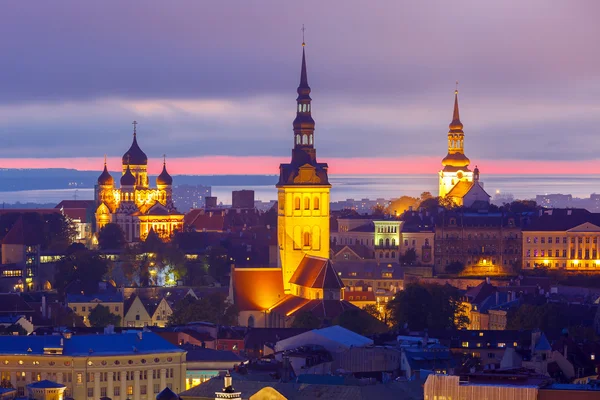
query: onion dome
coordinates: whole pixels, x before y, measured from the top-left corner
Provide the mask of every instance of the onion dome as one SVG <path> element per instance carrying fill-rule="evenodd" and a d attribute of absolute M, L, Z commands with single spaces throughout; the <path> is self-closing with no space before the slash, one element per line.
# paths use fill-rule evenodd
<path fill-rule="evenodd" d="M 156 178 L 157 185 L 172 185 L 173 180 L 169 173 L 167 172 L 166 167 L 166 161 L 164 161 L 163 164 L 163 168 L 161 174 Z"/>
<path fill-rule="evenodd" d="M 114 179 L 113 178 L 110 174 L 107 169 L 106 161 L 105 159 L 104 168 L 103 173 L 99 176 L 98 180 L 98 184 L 101 185 L 111 185 L 111 187 L 114 183 Z"/>
<path fill-rule="evenodd" d="M 467 168 L 470 162 L 469 158 L 464 155 L 464 153 L 454 153 L 452 154 L 448 153 L 442 160 L 442 164 L 444 167 L 448 166 L 458 168 Z"/>
<path fill-rule="evenodd" d="M 121 187 L 122 186 L 134 186 L 136 182 L 136 178 L 135 177 L 132 173 L 128 164 L 125 174 L 123 174 L 120 180 Z"/>
<path fill-rule="evenodd" d="M 128 151 L 123 155 L 122 160 L 123 165 L 129 164 L 134 165 L 147 165 L 148 159 L 146 154 L 142 151 L 137 142 L 136 134 L 136 130 L 135 126 L 138 124 L 134 120 L 134 126 L 133 141 Z"/>

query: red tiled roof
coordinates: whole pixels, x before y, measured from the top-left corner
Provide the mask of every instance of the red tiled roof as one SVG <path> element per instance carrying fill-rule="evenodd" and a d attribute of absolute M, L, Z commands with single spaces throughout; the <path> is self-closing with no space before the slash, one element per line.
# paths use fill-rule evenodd
<path fill-rule="evenodd" d="M 82 208 L 65 208 L 64 210 L 63 208 L 63 213 L 69 218 L 73 220 L 79 220 L 83 223 L 87 222 L 87 210 Z"/>
<path fill-rule="evenodd" d="M 330 289 L 342 288 L 344 285 L 334 269 L 331 263 L 328 259 L 306 255 L 302 260 L 289 282 L 304 287 Z"/>
<path fill-rule="evenodd" d="M 275 304 L 284 297 L 283 279 L 281 269 L 277 268 L 234 268 L 232 272 L 233 275 L 232 280 L 234 299 L 234 303 L 240 311 L 257 310 L 266 310 Z"/>
<path fill-rule="evenodd" d="M 64 200 L 59 203 L 59 204 L 55 206 L 55 209 L 61 209 L 59 208 L 67 209 L 71 208 L 72 209 L 86 209 L 92 207 L 94 204 L 94 200 Z"/>
<path fill-rule="evenodd" d="M 224 229 L 224 220 L 225 222 L 224 212 L 220 210 L 207 212 L 202 209 L 193 209 L 185 215 L 184 220 L 185 225 L 192 227 L 197 231 L 211 231 L 222 232 Z"/>
<path fill-rule="evenodd" d="M 41 238 L 39 232 L 34 231 L 31 226 L 25 226 L 22 217 L 19 217 L 8 233 L 7 233 L 2 242 L 3 244 L 12 245 L 37 245 L 41 243 Z"/>

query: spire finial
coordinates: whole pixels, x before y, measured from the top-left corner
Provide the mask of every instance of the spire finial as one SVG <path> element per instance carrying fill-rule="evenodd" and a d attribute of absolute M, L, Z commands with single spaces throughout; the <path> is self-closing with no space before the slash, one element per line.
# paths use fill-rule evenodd
<path fill-rule="evenodd" d="M 130 157 L 131 157 L 128 153 L 127 158 L 127 166 L 129 170 L 130 162 Z M 135 135 L 135 132 L 134 133 Z"/>
<path fill-rule="evenodd" d="M 306 29 L 303 23 L 302 26 L 302 30 L 301 28 L 302 34 L 302 45 L 304 48 L 305 44 L 305 31 Z"/>
<path fill-rule="evenodd" d="M 138 123 L 135 119 L 132 123 L 134 127 L 133 133 L 135 137 L 136 135 L 136 128 Z"/>
<path fill-rule="evenodd" d="M 163 154 L 163 165 L 166 165 L 166 154 Z"/>
<path fill-rule="evenodd" d="M 106 168 L 107 162 L 107 156 L 105 153 L 104 158 L 104 165 Z"/>
<path fill-rule="evenodd" d="M 455 94 L 458 94 L 458 86 L 459 82 L 457 79 L 455 89 Z"/>

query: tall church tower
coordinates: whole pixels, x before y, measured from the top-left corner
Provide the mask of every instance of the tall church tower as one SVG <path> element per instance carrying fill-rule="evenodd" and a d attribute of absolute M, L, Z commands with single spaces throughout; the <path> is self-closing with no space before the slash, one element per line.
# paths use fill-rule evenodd
<path fill-rule="evenodd" d="M 279 262 L 282 269 L 285 293 L 290 293 L 290 280 L 305 254 L 329 258 L 329 198 L 331 185 L 329 184 L 326 163 L 317 163 L 314 134 L 315 123 L 311 115 L 311 90 L 308 84 L 304 44 L 303 42 L 300 84 L 297 90 L 296 118 L 293 123 L 293 143 L 292 156 L 290 164 L 280 164 L 280 177 L 277 185 L 278 191 L 278 228 Z"/>
<path fill-rule="evenodd" d="M 453 115 L 453 119 L 449 126 L 448 139 L 448 152 L 446 156 L 442 161 L 443 168 L 439 173 L 439 196 L 444 197 L 453 189 L 456 184 L 462 181 L 473 182 L 473 172 L 468 168 L 470 161 L 464 154 L 464 138 L 463 125 L 460 120 L 459 114 L 458 97 L 458 90 L 455 90 L 455 98 Z"/>

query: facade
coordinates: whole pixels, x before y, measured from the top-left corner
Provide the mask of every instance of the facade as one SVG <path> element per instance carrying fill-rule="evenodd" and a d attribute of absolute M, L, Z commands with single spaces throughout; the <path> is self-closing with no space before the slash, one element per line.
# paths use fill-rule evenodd
<path fill-rule="evenodd" d="M 521 229 L 521 220 L 519 216 L 514 214 L 454 212 L 443 212 L 437 217 L 435 231 L 435 273 L 445 273 L 445 267 L 452 263 L 458 262 L 469 268 L 480 268 L 480 272 L 495 273 L 501 273 L 506 269 L 520 267 L 522 252 Z"/>
<path fill-rule="evenodd" d="M 0 356 L 2 360 L 2 376 L 8 378 L 20 396 L 26 396 L 28 384 L 47 380 L 66 386 L 64 396 L 79 399 L 96 399 L 107 397 L 117 400 L 153 400 L 162 388 L 169 387 L 178 392 L 185 389 L 186 353 L 153 333 L 147 332 L 97 335 L 31 336 L 0 336 Z"/>
<path fill-rule="evenodd" d="M 139 327 L 152 326 L 165 327 L 168 321 L 169 316 L 172 314 L 172 309 L 165 298 L 160 298 L 142 299 L 134 293 L 125 303 L 125 314 L 122 322 L 122 326 L 127 327 Z"/>
<path fill-rule="evenodd" d="M 109 308 L 110 312 L 120 317 L 121 324 L 123 323 L 124 309 L 123 293 L 110 293 L 101 293 L 92 295 L 68 294 L 66 302 L 68 307 L 72 310 L 74 314 L 82 317 L 86 326 L 90 326 L 89 317 L 90 312 L 99 304 Z"/>
<path fill-rule="evenodd" d="M 483 184 L 479 180 L 479 170 L 476 166 L 472 172 L 469 168 L 470 161 L 466 156 L 464 152 L 464 136 L 463 125 L 460 119 L 458 101 L 458 90 L 455 90 L 455 97 L 453 119 L 449 126 L 448 139 L 448 152 L 442 161 L 443 168 L 439 173 L 439 196 L 448 198 L 455 204 L 459 206 L 471 207 L 477 201 L 489 202 L 490 197 L 483 188 Z"/>
<path fill-rule="evenodd" d="M 600 214 L 589 212 L 583 209 L 549 209 L 541 211 L 542 214 L 529 225 L 523 228 L 522 250 L 523 268 L 528 269 L 538 268 L 571 270 L 596 272 L 600 270 L 600 249 L 599 245 L 600 231 Z"/>
<path fill-rule="evenodd" d="M 166 170 L 166 162 L 163 163 L 163 169 L 161 173 L 156 179 L 156 187 L 150 187 L 147 171 L 148 158 L 138 145 L 135 126 L 138 122 L 134 122 L 133 142 L 129 150 L 122 156 L 122 175 L 120 179 L 120 187 L 116 189 L 114 180 L 108 171 L 106 161 L 95 191 L 96 209 L 96 233 L 109 223 L 117 223 L 125 233 L 125 237 L 128 242 L 144 241 L 151 228 L 164 240 L 169 239 L 176 231 L 182 231 L 184 215 L 178 212 L 173 202 L 172 191 L 173 180 Z"/>

